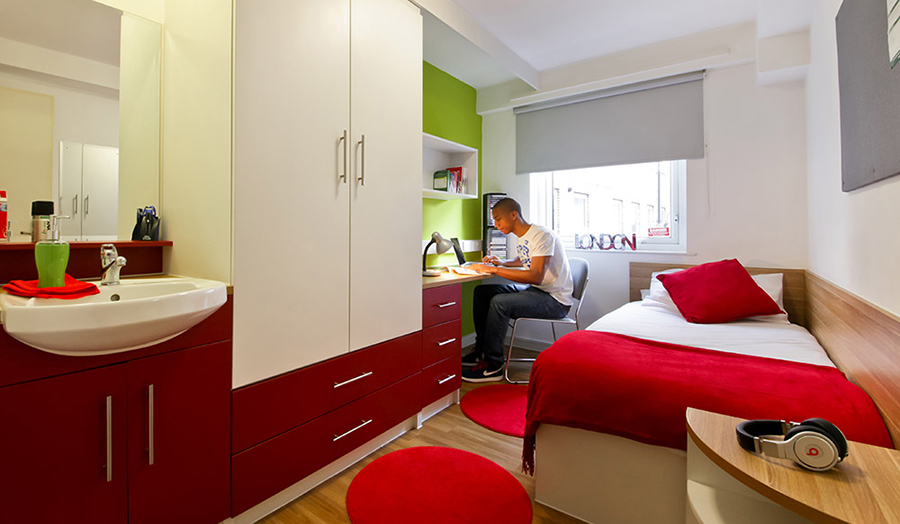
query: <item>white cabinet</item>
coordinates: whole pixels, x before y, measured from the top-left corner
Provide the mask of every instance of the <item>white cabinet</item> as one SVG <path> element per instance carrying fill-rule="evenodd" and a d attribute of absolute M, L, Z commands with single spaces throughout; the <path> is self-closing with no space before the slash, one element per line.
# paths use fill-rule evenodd
<path fill-rule="evenodd" d="M 405 0 L 237 0 L 235 13 L 234 276 L 235 293 L 234 360 L 235 387 L 418 330 L 421 326 L 421 281 L 418 268 L 421 230 L 421 83 L 422 65 L 421 16 L 417 8 Z"/>
<path fill-rule="evenodd" d="M 57 214 L 69 216 L 69 220 L 60 221 L 61 236 L 67 240 L 99 241 L 116 240 L 118 232 L 118 184 L 119 152 L 117 148 L 71 142 L 60 142 L 59 159 L 59 199 L 57 203 Z"/>

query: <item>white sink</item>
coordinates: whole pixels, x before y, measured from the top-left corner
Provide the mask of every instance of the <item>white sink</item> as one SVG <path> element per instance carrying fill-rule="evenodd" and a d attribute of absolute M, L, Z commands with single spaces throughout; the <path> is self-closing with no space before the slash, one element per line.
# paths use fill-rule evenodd
<path fill-rule="evenodd" d="M 138 349 L 159 343 L 175 337 L 208 317 L 227 301 L 226 283 L 193 278 L 169 277 L 145 279 L 122 279 L 120 285 L 100 287 L 100 294 L 73 300 L 28 298 L 0 293 L 0 318 L 7 333 L 25 344 L 50 353 L 74 356 L 102 355 Z"/>

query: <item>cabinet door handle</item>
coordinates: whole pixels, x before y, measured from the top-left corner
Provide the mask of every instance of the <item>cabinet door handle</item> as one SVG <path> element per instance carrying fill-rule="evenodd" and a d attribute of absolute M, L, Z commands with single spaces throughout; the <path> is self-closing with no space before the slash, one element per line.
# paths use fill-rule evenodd
<path fill-rule="evenodd" d="M 444 346 L 451 343 L 456 341 L 458 339 L 454 338 L 451 338 L 451 339 L 441 342 L 438 343 L 438 346 Z"/>
<path fill-rule="evenodd" d="M 76 194 L 73 198 L 73 215 L 77 214 L 78 212 L 77 204 L 78 202 L 78 195 Z"/>
<path fill-rule="evenodd" d="M 340 383 L 335 382 L 333 386 L 335 389 L 356 381 L 369 376 L 374 373 L 370 371 L 362 374 L 358 376 Z"/>
<path fill-rule="evenodd" d="M 343 143 L 343 166 L 342 173 L 339 178 L 345 183 L 347 183 L 347 173 L 349 161 L 348 131 L 344 129 L 342 137 L 338 141 Z"/>
<path fill-rule="evenodd" d="M 154 385 L 150 384 L 148 387 L 148 432 L 149 439 L 148 454 L 148 461 L 150 466 L 154 465 L 155 456 L 154 435 L 154 414 L 155 410 L 154 391 Z"/>
<path fill-rule="evenodd" d="M 441 385 L 451 380 L 457 376 L 458 375 L 454 374 L 443 379 L 438 381 L 438 385 Z"/>
<path fill-rule="evenodd" d="M 342 438 L 349 435 L 367 425 L 373 421 L 373 418 L 368 420 L 364 421 L 359 425 L 348 431 L 340 435 L 335 435 L 333 438 L 333 442 L 336 442 Z"/>
<path fill-rule="evenodd" d="M 107 396 L 106 399 L 106 472 L 107 482 L 111 482 L 113 478 L 112 475 L 113 458 L 112 449 L 112 396 Z"/>
<path fill-rule="evenodd" d="M 360 175 L 358 180 L 363 187 L 365 184 L 366 154 L 365 137 L 362 133 L 361 139 L 358 143 L 361 148 L 361 152 Z"/>
<path fill-rule="evenodd" d="M 89 214 L 89 195 L 86 195 L 84 199 L 84 214 L 85 216 Z"/>
<path fill-rule="evenodd" d="M 456 304 L 455 300 L 454 302 L 450 302 L 438 305 L 439 308 L 444 308 L 456 305 Z"/>

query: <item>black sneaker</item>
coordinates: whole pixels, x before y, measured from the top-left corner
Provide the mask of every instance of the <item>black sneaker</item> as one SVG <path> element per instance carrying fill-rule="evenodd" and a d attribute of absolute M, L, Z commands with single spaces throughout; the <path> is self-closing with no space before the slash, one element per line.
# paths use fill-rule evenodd
<path fill-rule="evenodd" d="M 472 351 L 465 355 L 461 359 L 462 363 L 462 367 L 473 367 L 482 361 L 480 353 L 476 350 L 473 349 Z"/>
<path fill-rule="evenodd" d="M 486 382 L 500 381 L 504 380 L 503 373 L 503 365 L 501 364 L 495 369 L 489 369 L 493 366 L 483 361 L 476 366 L 468 369 L 462 370 L 462 381 L 477 383 Z"/>

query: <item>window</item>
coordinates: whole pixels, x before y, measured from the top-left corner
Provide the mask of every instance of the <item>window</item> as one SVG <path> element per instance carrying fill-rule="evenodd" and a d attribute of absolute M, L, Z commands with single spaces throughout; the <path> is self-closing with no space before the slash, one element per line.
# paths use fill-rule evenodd
<path fill-rule="evenodd" d="M 598 239 L 603 235 L 625 235 L 630 239 L 633 233 L 637 239 L 639 250 L 683 250 L 684 230 L 678 212 L 684 191 L 683 186 L 686 168 L 686 160 L 669 161 L 535 173 L 530 175 L 532 213 L 536 222 L 553 227 L 567 248 L 575 249 L 576 236 L 592 235 Z M 545 217 L 552 217 L 552 221 L 539 221 Z"/>

